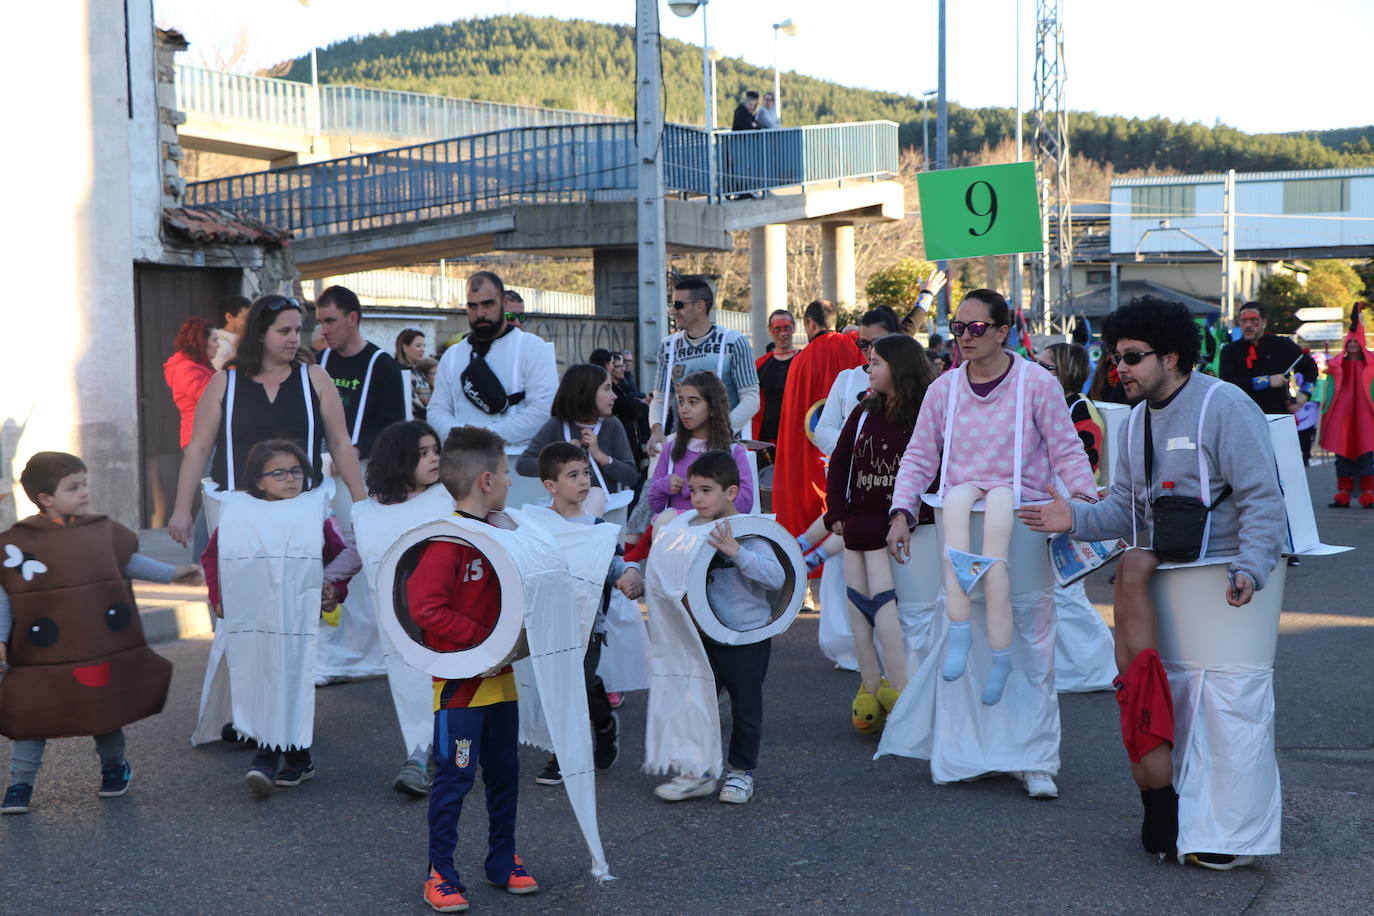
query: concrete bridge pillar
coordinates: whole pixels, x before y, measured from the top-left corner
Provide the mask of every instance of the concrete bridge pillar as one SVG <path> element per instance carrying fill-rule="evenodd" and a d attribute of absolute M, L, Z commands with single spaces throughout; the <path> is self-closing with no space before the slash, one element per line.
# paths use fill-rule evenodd
<path fill-rule="evenodd" d="M 767 330 L 768 315 L 775 310 L 787 308 L 787 263 L 786 259 L 787 227 L 783 224 L 770 224 L 750 230 L 751 258 L 750 280 L 751 284 L 751 332 L 755 354 L 760 356 L 769 340 Z"/>
<path fill-rule="evenodd" d="M 593 253 L 594 297 L 597 316 L 616 317 L 636 317 L 638 312 L 637 255 L 635 249 L 615 248 L 596 248 Z"/>
<path fill-rule="evenodd" d="M 854 243 L 854 225 L 850 223 L 828 223 L 822 223 L 822 252 L 823 296 L 841 308 L 853 307 L 857 299 L 856 292 Z"/>

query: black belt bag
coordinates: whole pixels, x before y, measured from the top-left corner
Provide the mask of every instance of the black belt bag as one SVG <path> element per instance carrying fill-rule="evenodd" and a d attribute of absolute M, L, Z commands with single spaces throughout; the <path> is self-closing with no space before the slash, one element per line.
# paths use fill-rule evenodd
<path fill-rule="evenodd" d="M 1199 559 L 1202 553 L 1210 513 L 1232 494 L 1232 488 L 1227 484 L 1210 507 L 1197 498 L 1177 495 L 1163 495 L 1151 501 L 1153 543 L 1152 550 L 1160 560 L 1171 562 L 1191 562 Z M 1147 493 L 1153 492 L 1152 480 L 1153 451 L 1150 418 L 1150 407 L 1144 408 L 1145 470 Z M 1200 440 L 1196 447 L 1203 447 Z"/>

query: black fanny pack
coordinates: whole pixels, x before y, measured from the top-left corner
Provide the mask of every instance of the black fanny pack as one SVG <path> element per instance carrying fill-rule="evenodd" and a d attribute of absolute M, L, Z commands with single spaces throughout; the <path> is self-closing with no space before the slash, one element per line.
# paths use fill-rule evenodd
<path fill-rule="evenodd" d="M 1151 500 L 1153 551 L 1160 560 L 1171 562 L 1193 562 L 1201 557 L 1208 518 L 1211 512 L 1232 494 L 1232 488 L 1227 484 L 1210 507 L 1204 504 L 1199 498 L 1177 495 L 1164 495 Z M 1153 492 L 1152 482 L 1153 449 L 1149 406 L 1144 407 L 1145 469 L 1147 494 Z M 1197 447 L 1202 448 L 1199 440 Z"/>
<path fill-rule="evenodd" d="M 490 415 L 500 414 L 523 400 L 525 396 L 524 391 L 508 395 L 500 379 L 491 368 L 484 357 L 478 354 L 474 347 L 469 364 L 460 375 L 461 386 L 464 396 L 478 409 Z"/>

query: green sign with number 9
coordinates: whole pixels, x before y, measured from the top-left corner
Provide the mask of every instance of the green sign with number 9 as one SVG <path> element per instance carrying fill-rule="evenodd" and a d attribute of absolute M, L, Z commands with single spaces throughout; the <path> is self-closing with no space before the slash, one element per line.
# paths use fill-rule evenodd
<path fill-rule="evenodd" d="M 941 260 L 1041 251 L 1042 246 L 1041 223 L 1033 162 L 1008 164 L 926 172 L 917 175 L 926 259 Z"/>

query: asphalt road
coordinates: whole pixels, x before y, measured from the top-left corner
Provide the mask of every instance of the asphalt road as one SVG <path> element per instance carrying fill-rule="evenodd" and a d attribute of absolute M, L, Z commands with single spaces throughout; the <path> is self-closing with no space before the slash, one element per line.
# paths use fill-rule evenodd
<path fill-rule="evenodd" d="M 856 676 L 830 669 L 815 647 L 816 619 L 804 618 L 775 643 L 757 795 L 748 806 L 726 806 L 711 799 L 668 805 L 650 794 L 658 779 L 641 773 L 645 694 L 631 694 L 622 712 L 622 758 L 597 785 L 602 836 L 615 881 L 598 885 L 562 790 L 533 784 L 543 754 L 523 749 L 519 839 L 521 854 L 544 891 L 517 899 L 480 883 L 486 816 L 476 791 L 462 822 L 458 864 L 471 883 L 473 911 L 497 913 L 1127 913 L 1324 914 L 1374 911 L 1374 626 L 1367 561 L 1374 544 L 1374 512 L 1320 510 L 1324 539 L 1363 549 L 1291 569 L 1276 667 L 1277 739 L 1285 799 L 1283 854 L 1226 874 L 1157 862 L 1138 847 L 1139 802 L 1120 747 L 1115 702 L 1107 693 L 1062 696 L 1063 744 L 1059 800 L 1031 801 L 1011 778 L 935 787 L 925 763 L 899 758 L 870 759 L 875 741 L 855 734 L 847 721 Z M 189 639 L 157 646 L 177 667 L 164 713 L 128 728 L 134 786 L 122 799 L 97 799 L 98 764 L 87 738 L 51 742 L 30 815 L 0 818 L 0 913 L 420 913 L 426 849 L 425 805 L 394 793 L 389 785 L 404 754 L 384 681 L 337 685 L 318 691 L 317 779 L 262 801 L 252 800 L 240 781 L 252 754 L 219 744 L 192 750 L 189 742 L 209 640 Z M 1111 618 L 1106 581 L 1092 581 L 1089 591 Z M 1312 469 L 1314 493 L 1328 494 L 1330 469 Z"/>

